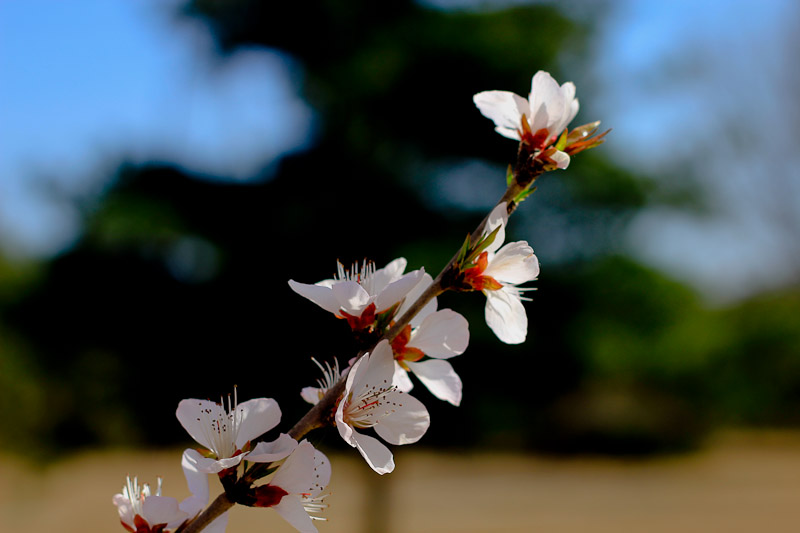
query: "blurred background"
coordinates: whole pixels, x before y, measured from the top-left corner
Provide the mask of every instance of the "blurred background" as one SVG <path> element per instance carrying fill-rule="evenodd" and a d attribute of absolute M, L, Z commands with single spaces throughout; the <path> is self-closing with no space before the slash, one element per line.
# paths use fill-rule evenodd
<path fill-rule="evenodd" d="M 337 262 L 407 258 L 410 268 L 437 272 L 504 191 L 505 166 L 515 158 L 516 143 L 500 136 L 472 104 L 472 94 L 493 88 L 527 94 L 533 72 L 546 69 L 561 83 L 574 80 L 582 108 L 573 126 L 597 120 L 613 130 L 603 147 L 576 156 L 567 171 L 547 174 L 511 220 L 510 239 L 530 241 L 543 267 L 528 312 L 531 332 L 523 346 L 503 346 L 485 325 L 481 294 L 439 298 L 470 320 L 471 347 L 452 363 L 465 383 L 463 404 L 457 409 L 416 388 L 434 420 L 420 447 L 462 458 L 450 474 L 480 480 L 483 453 L 501 453 L 516 495 L 530 487 L 556 502 L 580 502 L 575 492 L 556 488 L 582 486 L 600 468 L 612 485 L 623 479 L 619 519 L 609 519 L 609 531 L 642 531 L 630 513 L 648 480 L 674 475 L 697 489 L 692 460 L 721 452 L 732 472 L 747 464 L 755 477 L 738 478 L 744 491 L 782 486 L 787 492 L 761 503 L 798 504 L 800 451 L 794 431 L 800 426 L 800 188 L 799 111 L 800 6 L 791 0 L 494 2 L 469 0 L 266 2 L 248 0 L 45 1 L 4 0 L 0 2 L 0 386 L 2 479 L 0 510 L 24 509 L 18 484 L 30 467 L 46 481 L 58 465 L 92 451 L 176 449 L 189 443 L 172 410 L 183 397 L 215 398 L 237 385 L 241 397 L 274 396 L 282 406 L 285 430 L 306 411 L 297 391 L 318 378 L 310 358 L 346 361 L 354 350 L 347 325 L 291 292 L 286 280 L 313 282 L 332 276 Z M 373 531 L 519 531 L 519 526 L 414 525 L 411 512 Z M 127 474 L 126 469 L 67 465 L 77 472 L 103 472 L 115 484 L 98 487 L 109 501 Z M 408 456 L 423 477 L 445 463 L 430 455 Z M 633 515 L 667 530 L 695 530 L 646 512 Z M 557 520 L 537 523 L 547 531 L 585 531 L 585 525 Z M 88 509 L 107 529 L 118 528 L 113 508 Z M 313 437 L 329 453 L 345 450 L 331 432 Z M 407 472 L 392 485 L 398 494 L 419 494 Z M 496 512 L 534 520 L 524 502 Z M 357 461 L 349 471 L 368 487 L 375 482 Z M 667 508 L 669 517 L 697 525 L 696 516 Z M 750 524 L 740 516 L 713 512 L 732 519 L 725 531 Z M 784 515 L 768 507 L 752 524 Z M 753 466 L 784 458 L 765 470 Z M 775 523 L 770 531 L 795 530 Z"/>

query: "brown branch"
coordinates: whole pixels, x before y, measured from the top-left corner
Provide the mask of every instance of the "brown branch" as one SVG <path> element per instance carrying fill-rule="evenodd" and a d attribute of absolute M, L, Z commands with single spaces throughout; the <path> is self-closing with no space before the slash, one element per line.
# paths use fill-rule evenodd
<path fill-rule="evenodd" d="M 311 408 L 287 433 L 298 441 L 311 431 L 333 423 L 334 412 L 345 390 L 346 376 L 342 378 L 328 390 L 320 401 Z M 517 208 L 515 200 L 520 193 L 526 191 L 545 170 L 541 161 L 535 158 L 528 145 L 523 142 L 519 147 L 514 173 L 514 178 L 497 205 L 503 202 L 507 203 L 507 212 L 510 216 Z M 378 343 L 383 340 L 391 341 L 409 324 L 413 317 L 433 299 L 444 292 L 443 279 L 453 267 L 458 259 L 458 251 L 437 276 L 432 283 L 378 341 L 373 344 L 370 348 L 359 353 L 358 358 L 373 350 Z M 209 507 L 189 524 L 181 533 L 197 533 L 230 508 L 236 503 L 225 493 L 221 493 Z M 254 464 L 235 485 L 244 488 L 248 487 L 272 464 Z M 488 214 L 470 235 L 470 246 L 474 246 L 481 237 L 489 216 Z"/>
<path fill-rule="evenodd" d="M 180 533 L 196 533 L 202 530 L 217 518 L 234 506 L 234 503 L 224 491 L 199 515 L 184 528 Z"/>
<path fill-rule="evenodd" d="M 525 143 L 520 143 L 512 182 L 496 205 L 506 202 L 508 215 L 512 214 L 518 205 L 513 201 L 520 193 L 528 189 L 539 175 L 543 173 L 544 169 L 540 160 L 534 158 L 529 146 Z M 331 421 L 333 412 L 344 391 L 346 378 L 342 377 L 334 386 L 329 389 L 321 400 L 307 412 L 289 432 L 292 437 L 298 440 L 311 430 L 322 427 Z M 359 353 L 358 358 L 372 351 L 379 342 L 385 339 L 391 342 L 405 327 L 418 312 L 434 298 L 443 293 L 446 289 L 442 284 L 443 278 L 454 265 L 458 257 L 458 251 L 440 272 L 429 287 L 425 290 L 411 306 L 372 347 Z M 481 237 L 489 216 L 488 214 L 471 234 L 470 245 L 474 246 Z"/>

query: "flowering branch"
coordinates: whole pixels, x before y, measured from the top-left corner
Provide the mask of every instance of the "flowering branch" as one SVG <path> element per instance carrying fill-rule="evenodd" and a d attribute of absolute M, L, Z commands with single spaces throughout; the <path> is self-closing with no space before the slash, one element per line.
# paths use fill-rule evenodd
<path fill-rule="evenodd" d="M 342 377 L 327 391 L 320 401 L 310 408 L 308 412 L 289 430 L 288 434 L 294 439 L 299 441 L 310 431 L 329 425 L 333 420 L 333 413 L 345 390 L 346 377 Z M 384 335 L 379 339 L 391 341 L 405 328 L 414 316 L 434 298 L 443 293 L 442 280 L 453 267 L 458 255 L 456 253 L 430 285 Z M 234 506 L 236 502 L 223 492 L 198 516 L 183 529 L 181 533 L 198 533 L 217 518 Z M 255 465 L 242 478 L 239 483 L 250 484 L 257 479 L 258 473 L 255 469 L 263 470 L 267 465 Z M 488 217 L 482 221 L 471 235 L 471 243 L 475 243 L 478 239 Z M 509 187 L 503 197 L 512 197 L 520 188 L 515 179 L 514 184 Z M 369 350 L 363 351 L 358 355 L 359 358 L 374 350 L 378 343 L 377 341 Z"/>
<path fill-rule="evenodd" d="M 344 392 L 346 379 L 342 377 L 328 390 L 320 401 L 310 408 L 308 412 L 289 430 L 288 434 L 298 441 L 311 431 L 331 424 L 333 420 L 333 413 Z M 453 269 L 458 257 L 457 252 L 440 272 L 431 284 L 380 339 L 391 341 L 405 328 L 418 312 L 434 298 L 442 294 L 446 290 L 442 285 L 442 280 Z M 518 206 L 513 200 L 522 192 L 528 189 L 538 176 L 545 172 L 539 164 L 536 169 L 531 169 L 529 161 L 531 154 L 521 142 L 516 167 L 514 171 L 514 178 L 497 205 L 506 202 L 509 216 Z M 197 533 L 236 504 L 226 493 L 221 493 L 208 508 L 184 529 L 182 533 Z M 470 246 L 474 246 L 480 238 L 489 218 L 488 214 L 470 235 Z M 241 482 L 252 483 L 256 474 L 250 472 L 243 476 Z M 377 342 L 368 350 L 362 351 L 358 357 L 374 350 Z M 257 465 L 261 469 L 265 466 Z"/>
<path fill-rule="evenodd" d="M 463 384 L 446 359 L 465 352 L 469 336 L 466 319 L 450 309 L 436 310 L 436 298 L 446 291 L 482 291 L 486 297 L 486 322 L 502 342 L 514 345 L 526 340 L 527 318 L 520 285 L 537 278 L 540 264 L 526 241 L 504 243 L 507 219 L 535 189 L 534 182 L 544 172 L 568 167 L 571 156 L 602 143 L 607 132 L 597 135 L 598 121 L 568 131 L 567 126 L 579 111 L 573 83 L 558 84 L 545 71 L 535 74 L 528 99 L 503 91 L 488 91 L 474 95 L 474 102 L 483 114 L 494 121 L 499 134 L 520 141 L 515 164 L 507 172 L 507 190 L 434 279 L 421 269 L 404 275 L 405 260 L 399 258 L 380 270 L 366 261 L 347 270 L 340 263 L 336 278 L 311 285 L 290 281 L 291 289 L 347 322 L 363 348 L 350 362 L 350 367 L 340 374 L 338 364 L 318 365 L 323 372 L 319 388 L 308 387 L 302 391 L 303 398 L 314 404 L 290 430 L 273 441 L 252 442 L 278 424 L 281 414 L 276 401 L 260 397 L 239 404 L 235 394 L 219 404 L 205 400 L 182 400 L 176 413 L 179 421 L 204 450 L 186 449 L 182 463 L 192 496 L 180 504 L 159 494 L 152 495 L 146 484 L 141 491 L 135 481 L 114 498 L 124 527 L 135 533 L 163 533 L 167 527 L 175 533 L 224 533 L 228 510 L 236 504 L 273 508 L 301 533 L 317 533 L 312 515 L 325 508 L 323 492 L 331 476 L 327 458 L 303 438 L 312 430 L 333 425 L 347 443 L 356 448 L 375 471 L 384 475 L 395 468 L 391 451 L 377 439 L 357 430 L 371 428 L 385 441 L 396 445 L 415 443 L 427 430 L 431 420 L 423 403 L 406 394 L 414 386 L 407 374 L 412 372 L 438 398 L 459 406 Z M 218 474 L 225 491 L 201 512 L 209 499 L 208 474 Z M 238 467 L 244 460 L 249 465 L 240 475 Z M 268 482 L 253 486 L 270 475 Z"/>

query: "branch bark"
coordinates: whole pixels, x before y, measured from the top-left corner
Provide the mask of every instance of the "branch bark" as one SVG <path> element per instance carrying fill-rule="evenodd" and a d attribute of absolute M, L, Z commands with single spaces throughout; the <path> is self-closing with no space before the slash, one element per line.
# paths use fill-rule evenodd
<path fill-rule="evenodd" d="M 227 494 L 223 492 L 199 515 L 184 528 L 180 533 L 196 533 L 202 530 L 217 518 L 233 507 L 235 503 L 229 498 Z"/>
<path fill-rule="evenodd" d="M 505 201 L 509 216 L 516 210 L 517 204 L 515 200 L 519 194 L 527 190 L 545 170 L 540 160 L 534 158 L 528 146 L 524 143 L 520 143 L 512 180 L 504 194 L 494 207 Z M 287 433 L 299 442 L 308 432 L 332 423 L 334 410 L 345 390 L 346 377 L 342 377 L 337 383 L 328 390 L 321 400 L 310 409 Z M 358 354 L 359 359 L 366 353 L 371 352 L 380 341 L 385 340 L 391 342 L 426 304 L 446 290 L 442 283 L 444 277 L 454 265 L 458 257 L 457 252 L 430 285 L 410 307 L 374 345 Z M 235 503 L 226 493 L 222 493 L 180 533 L 197 533 L 219 516 L 230 509 Z M 254 480 L 258 478 L 259 469 L 270 466 L 259 464 L 244 474 L 237 484 L 250 486 Z M 470 245 L 474 246 L 481 237 L 489 216 L 488 214 L 470 235 Z"/>

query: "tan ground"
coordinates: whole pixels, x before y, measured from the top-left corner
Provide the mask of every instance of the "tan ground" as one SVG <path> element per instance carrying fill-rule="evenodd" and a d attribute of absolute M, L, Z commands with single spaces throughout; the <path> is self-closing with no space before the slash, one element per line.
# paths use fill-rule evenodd
<path fill-rule="evenodd" d="M 636 462 L 626 462 L 598 459 L 556 460 L 514 455 L 462 455 L 402 450 L 397 455 L 397 472 L 383 477 L 372 474 L 356 455 L 332 457 L 334 475 L 327 522 L 318 522 L 321 533 L 361 533 L 369 530 L 370 516 L 378 521 L 371 531 L 388 533 L 579 532 L 603 533 L 742 532 L 797 533 L 800 529 L 800 434 L 729 434 L 713 442 L 706 451 L 694 455 Z M 110 497 L 121 488 L 126 472 L 139 474 L 140 480 L 154 480 L 158 474 L 165 478 L 165 494 L 178 497 L 187 495 L 180 469 L 180 451 L 104 452 L 76 456 L 41 471 L 5 457 L 0 460 L 0 532 L 123 532 Z M 290 533 L 294 531 L 271 510 L 233 508 L 229 533 L 265 532 Z"/>

